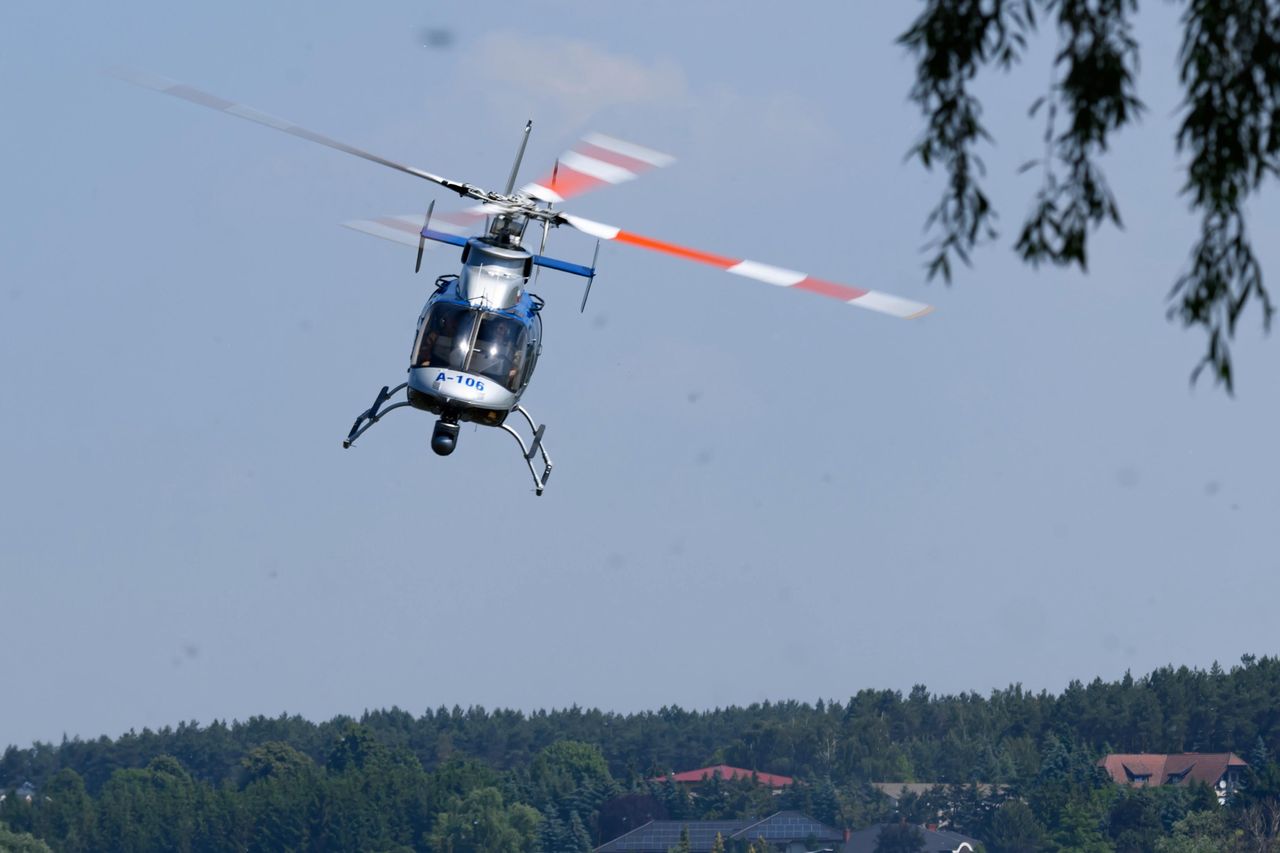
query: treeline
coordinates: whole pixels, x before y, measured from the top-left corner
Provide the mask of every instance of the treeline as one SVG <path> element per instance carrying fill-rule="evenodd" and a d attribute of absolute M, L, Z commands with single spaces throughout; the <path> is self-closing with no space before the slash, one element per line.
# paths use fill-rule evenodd
<path fill-rule="evenodd" d="M 1163 668 L 1141 678 L 1071 684 L 1060 694 L 1028 692 L 1017 686 L 983 695 L 932 696 L 920 685 L 909 692 L 863 690 L 846 701 L 782 702 L 697 712 L 675 708 L 625 715 L 576 708 L 532 713 L 444 707 L 418 716 L 396 709 L 316 724 L 290 716 L 200 726 L 194 723 L 111 738 L 7 748 L 1 760 L 0 847 L 25 833 L 57 850 L 513 850 L 585 850 L 651 818 L 747 817 L 793 806 L 833 825 L 857 827 L 896 817 L 868 781 L 928 781 L 951 786 L 901 805 L 902 818 L 942 818 L 988 842 L 990 849 L 1155 850 L 1156 840 L 1186 836 L 1225 851 L 1265 820 L 1271 797 L 1280 793 L 1280 772 L 1270 757 L 1280 753 L 1280 659 L 1246 657 L 1232 669 Z M 1094 765 L 1103 752 L 1235 751 L 1254 764 L 1249 793 L 1231 811 L 1218 809 L 1214 793 L 1190 788 L 1130 792 L 1115 788 Z M 804 779 L 778 798 L 749 782 L 707 781 L 695 796 L 676 786 L 647 779 L 718 762 Z M 16 792 L 26 782 L 35 787 L 30 803 Z M 974 780 L 999 786 L 983 796 Z"/>
<path fill-rule="evenodd" d="M 931 696 L 922 685 L 908 692 L 864 689 L 845 702 L 777 702 L 699 712 L 672 707 L 627 715 L 575 708 L 531 713 L 475 707 L 429 710 L 419 716 L 397 709 L 366 712 L 358 721 L 344 717 L 317 724 L 287 716 L 199 726 L 195 723 L 95 740 L 66 739 L 60 744 L 37 743 L 27 749 L 8 747 L 0 761 L 0 786 L 42 782 L 61 768 L 75 769 L 94 793 L 120 768 L 140 768 L 161 754 L 174 756 L 199 780 L 219 784 L 233 777 L 248 750 L 278 740 L 321 763 L 349 723 L 358 722 L 389 748 L 408 750 L 428 772 L 451 759 L 471 757 L 500 772 L 525 768 L 542 749 L 564 739 L 599 745 L 613 777 L 625 779 L 720 763 L 811 779 L 828 777 L 839 783 L 862 781 L 1012 782 L 1035 775 L 1047 739 L 1059 738 L 1093 751 L 1154 752 L 1250 750 L 1260 740 L 1270 753 L 1280 753 L 1280 658 L 1247 656 L 1232 669 L 1161 668 L 1144 677 L 1070 684 L 1061 694 L 1033 693 L 1016 686 L 983 695 Z"/>

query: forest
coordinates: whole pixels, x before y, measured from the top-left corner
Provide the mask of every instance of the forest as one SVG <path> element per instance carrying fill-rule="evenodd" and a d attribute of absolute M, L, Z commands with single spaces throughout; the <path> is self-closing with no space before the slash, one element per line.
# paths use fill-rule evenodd
<path fill-rule="evenodd" d="M 983 694 L 933 695 L 921 684 L 908 691 L 862 690 L 845 700 L 785 701 L 701 711 L 672 707 L 626 715 L 576 707 L 533 712 L 454 706 L 414 714 L 397 708 L 315 723 L 289 715 L 179 725 L 109 737 L 7 747 L 0 761 L 0 850 L 109 851 L 373 850 L 378 851 L 586 851 L 650 819 L 746 818 L 794 808 L 838 828 L 856 829 L 879 822 L 941 823 L 981 840 L 990 851 L 1280 851 L 1280 658 L 1246 656 L 1229 669 L 1162 668 L 1140 677 L 1070 683 L 1061 693 L 1030 692 L 1017 685 Z M 1132 789 L 1114 784 L 1096 764 L 1108 752 L 1229 752 L 1250 762 L 1243 789 L 1223 807 L 1207 785 Z M 690 789 L 663 778 L 674 772 L 722 763 L 796 778 L 780 795 L 748 780 L 709 779 Z M 934 789 L 893 805 L 868 783 L 884 781 L 935 782 Z M 918 849 L 904 832 L 901 850 Z"/>

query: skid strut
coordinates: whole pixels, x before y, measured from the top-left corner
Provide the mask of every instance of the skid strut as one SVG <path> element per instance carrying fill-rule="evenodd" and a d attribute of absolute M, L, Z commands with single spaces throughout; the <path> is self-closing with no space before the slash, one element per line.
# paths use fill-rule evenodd
<path fill-rule="evenodd" d="M 517 404 L 512 410 L 521 415 L 527 423 L 532 433 L 532 437 L 528 445 L 513 427 L 506 423 L 501 424 L 501 429 L 511 434 L 519 444 L 535 484 L 536 495 L 541 496 L 548 480 L 553 466 L 543 441 L 546 425 L 536 426 L 534 420 L 525 408 Z M 541 455 L 542 469 L 540 474 L 535 464 L 534 457 Z"/>
<path fill-rule="evenodd" d="M 373 404 L 369 409 L 357 417 L 348 436 L 342 443 L 344 448 L 350 448 L 359 436 L 378 421 L 390 411 L 411 405 L 407 401 L 396 403 L 385 408 L 381 408 L 389 399 L 407 387 L 407 383 L 402 383 L 393 389 L 384 385 L 377 395 Z"/>
<path fill-rule="evenodd" d="M 517 405 L 512 410 L 518 413 L 528 425 L 532 435 L 528 444 L 515 428 L 504 422 L 500 428 L 510 434 L 518 443 L 534 482 L 536 494 L 541 496 L 554 466 L 543 442 L 546 427 L 537 425 L 527 410 L 523 406 Z M 407 387 L 407 383 L 402 383 L 394 388 L 382 387 L 370 408 L 357 417 L 347 437 L 342 443 L 344 448 L 350 448 L 359 437 L 390 411 L 412 405 L 407 400 L 383 407 L 388 400 Z M 540 456 L 541 470 L 535 460 Z"/>

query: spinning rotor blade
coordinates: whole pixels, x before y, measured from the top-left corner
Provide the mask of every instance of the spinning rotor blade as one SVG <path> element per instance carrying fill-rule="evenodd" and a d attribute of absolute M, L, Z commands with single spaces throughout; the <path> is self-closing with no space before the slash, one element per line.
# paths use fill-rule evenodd
<path fill-rule="evenodd" d="M 551 175 L 522 187 L 520 192 L 542 201 L 556 203 L 605 185 L 612 185 L 631 180 L 652 169 L 666 166 L 675 161 L 673 157 L 647 148 L 600 134 L 593 133 L 586 136 L 561 156 L 556 168 Z"/>
<path fill-rule="evenodd" d="M 781 287 L 793 287 L 839 300 L 853 305 L 904 319 L 914 319 L 933 311 L 933 306 L 884 293 L 818 279 L 804 273 L 771 266 L 753 261 L 729 258 L 708 253 L 628 232 L 615 227 L 579 217 L 560 213 L 556 224 L 565 224 L 598 239 L 613 240 L 717 267 L 727 272 Z"/>
<path fill-rule="evenodd" d="M 370 220 L 352 220 L 341 222 L 343 226 L 366 234 L 413 247 L 418 245 L 423 227 L 422 218 L 414 213 L 405 215 L 386 216 Z M 469 236 L 474 233 L 473 225 L 480 217 L 462 212 L 440 214 L 432 214 L 431 223 L 433 229 L 459 236 Z"/>
<path fill-rule="evenodd" d="M 176 81 L 124 68 L 113 68 L 106 73 L 124 81 L 272 128 L 305 140 L 311 141 L 432 182 L 464 195 L 468 194 L 469 185 L 432 174 L 423 170 L 387 159 L 307 129 L 295 124 Z"/>

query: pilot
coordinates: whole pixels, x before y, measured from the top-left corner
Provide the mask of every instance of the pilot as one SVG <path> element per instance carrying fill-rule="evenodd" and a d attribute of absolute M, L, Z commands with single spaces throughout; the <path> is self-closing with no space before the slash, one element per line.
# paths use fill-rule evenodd
<path fill-rule="evenodd" d="M 473 364 L 473 370 L 499 380 L 509 389 L 513 389 L 517 370 L 516 336 L 517 322 L 506 319 L 490 319 L 484 323 L 478 345 L 478 357 Z"/>
<path fill-rule="evenodd" d="M 507 375 L 506 387 L 513 391 L 517 391 L 517 379 L 520 372 L 523 355 L 522 349 L 517 348 L 516 343 L 512 343 L 509 350 L 510 366 Z"/>
<path fill-rule="evenodd" d="M 451 306 L 440 305 L 433 312 L 428 321 L 428 330 L 419 351 L 418 363 L 433 365 L 448 365 L 450 352 L 458 324 L 458 320 L 462 312 Z"/>

